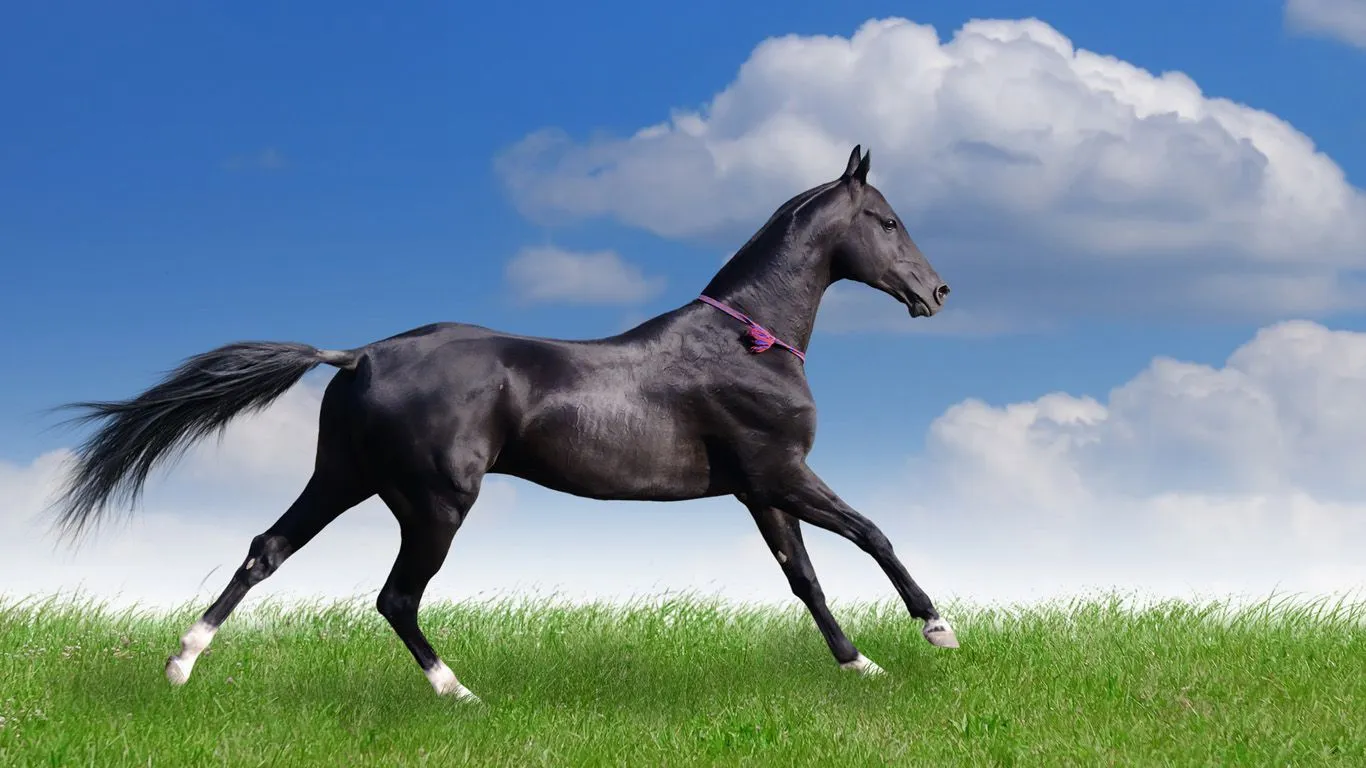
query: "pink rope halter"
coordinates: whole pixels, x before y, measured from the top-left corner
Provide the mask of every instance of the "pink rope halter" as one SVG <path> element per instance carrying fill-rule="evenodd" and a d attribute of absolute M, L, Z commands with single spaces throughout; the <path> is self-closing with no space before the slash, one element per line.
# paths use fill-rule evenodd
<path fill-rule="evenodd" d="M 777 346 L 787 350 L 804 362 L 806 357 L 803 352 L 794 346 L 776 338 L 772 333 L 746 315 L 706 295 L 699 295 L 699 300 L 724 312 L 749 327 L 748 334 L 753 342 L 750 346 L 750 351 L 755 354 L 761 353 L 773 346 Z"/>

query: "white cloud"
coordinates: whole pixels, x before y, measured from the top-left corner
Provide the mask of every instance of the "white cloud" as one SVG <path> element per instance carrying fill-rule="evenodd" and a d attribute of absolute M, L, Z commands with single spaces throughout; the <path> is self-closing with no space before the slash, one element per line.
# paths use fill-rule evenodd
<path fill-rule="evenodd" d="M 1345 592 L 1366 587 L 1366 384 L 1366 333 L 1332 331 L 1309 321 L 1269 326 L 1215 367 L 1161 358 L 1101 399 L 1052 392 L 1032 401 L 996 406 L 969 399 L 949 409 L 931 425 L 925 449 L 903 474 L 872 490 L 840 483 L 839 474 L 817 466 L 834 488 L 883 527 L 912 574 L 937 600 L 1016 601 L 1121 587 L 1158 595 L 1266 595 L 1272 591 Z M 59 454 L 43 455 L 24 467 L 0 464 L 0 583 L 7 594 L 50 593 L 81 586 L 96 594 L 165 605 L 192 598 L 206 606 L 244 555 L 249 541 L 279 515 L 308 477 L 320 389 L 307 381 L 265 412 L 234 423 L 221 445 L 205 445 L 149 488 L 145 512 L 75 552 L 54 549 L 36 515 L 56 479 Z M 465 598 L 530 591 L 573 599 L 625 599 L 666 590 L 696 590 L 738 600 L 793 604 L 785 581 L 743 509 L 731 499 L 669 504 L 595 502 L 492 476 L 428 594 L 435 598 Z M 397 526 L 379 501 L 370 501 L 338 520 L 251 595 L 252 602 L 273 594 L 374 599 L 398 548 Z M 834 534 L 808 528 L 807 539 L 827 593 L 834 601 L 892 598 L 889 584 L 870 558 Z"/>
<path fill-rule="evenodd" d="M 1366 293 L 1354 273 L 1366 266 L 1366 197 L 1304 133 L 1272 114 L 1206 94 L 1184 73 L 1153 74 L 1114 57 L 1075 48 L 1066 37 L 1041 21 L 973 20 L 942 44 L 932 27 L 891 19 L 865 22 L 852 37 L 791 35 L 762 41 L 729 84 L 701 111 L 676 111 L 669 122 L 644 128 L 628 138 L 578 141 L 553 128 L 530 135 L 499 158 L 499 171 L 524 214 L 542 219 L 606 216 L 665 236 L 740 241 L 789 195 L 839 174 L 851 146 L 859 142 L 873 151 L 872 180 L 884 191 L 955 291 L 951 311 L 976 316 L 959 322 L 978 328 L 983 313 L 1047 324 L 1060 316 L 1115 313 L 1212 315 L 1260 320 L 1317 315 L 1359 307 Z"/>
<path fill-rule="evenodd" d="M 645 276 L 639 268 L 626 262 L 613 251 L 577 253 L 551 247 L 525 248 L 507 264 L 506 277 L 518 298 L 530 302 L 558 302 L 580 304 L 632 304 L 644 301 L 657 295 L 664 287 L 664 278 Z"/>
<path fill-rule="evenodd" d="M 1218 368 L 1161 358 L 1101 401 L 1059 393 L 998 408 L 971 399 L 953 407 L 932 425 L 926 453 L 914 472 L 917 488 L 931 482 L 930 497 L 951 510 L 962 548 L 978 544 L 1018 563 L 1045 590 L 1067 584 L 1054 569 L 1094 584 L 1189 584 L 1207 591 L 1342 590 L 1366 588 L 1366 570 L 1359 555 L 1366 543 L 1366 456 L 1366 334 L 1330 330 L 1311 322 L 1295 321 L 1267 327 Z"/>
<path fill-rule="evenodd" d="M 1337 39 L 1360 48 L 1366 48 L 1366 0 L 1287 0 L 1285 7 L 1286 22 L 1292 29 L 1302 32 Z"/>

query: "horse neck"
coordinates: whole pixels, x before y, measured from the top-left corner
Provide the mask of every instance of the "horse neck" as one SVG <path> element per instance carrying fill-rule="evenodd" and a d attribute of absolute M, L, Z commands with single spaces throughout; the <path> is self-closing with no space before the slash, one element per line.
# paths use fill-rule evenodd
<path fill-rule="evenodd" d="M 745 314 L 783 341 L 805 351 L 809 343 L 821 298 L 832 282 L 829 255 L 815 244 L 782 232 L 775 232 L 773 237 L 763 237 L 747 245 L 722 268 L 704 290 L 704 294 Z M 779 242 L 766 243 L 770 238 Z"/>

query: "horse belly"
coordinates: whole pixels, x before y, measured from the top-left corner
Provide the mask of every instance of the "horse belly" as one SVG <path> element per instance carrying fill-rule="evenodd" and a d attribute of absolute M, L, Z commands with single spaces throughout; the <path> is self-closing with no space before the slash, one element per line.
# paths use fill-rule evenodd
<path fill-rule="evenodd" d="M 549 409 L 532 422 L 514 443 L 503 450 L 511 458 L 505 471 L 549 488 L 592 498 L 630 500 L 679 500 L 716 494 L 706 445 L 689 430 L 638 401 L 592 402 L 588 400 Z"/>

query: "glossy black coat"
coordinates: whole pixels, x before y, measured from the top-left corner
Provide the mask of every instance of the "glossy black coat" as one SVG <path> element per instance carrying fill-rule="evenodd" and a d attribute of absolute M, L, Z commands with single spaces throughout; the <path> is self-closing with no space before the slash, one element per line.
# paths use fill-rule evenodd
<path fill-rule="evenodd" d="M 252 541 L 246 558 L 202 623 L 217 628 L 250 589 L 343 512 L 378 493 L 402 527 L 401 549 L 377 605 L 425 671 L 440 663 L 417 624 L 417 607 L 489 472 L 506 474 L 584 498 L 668 501 L 733 495 L 747 507 L 798 596 L 808 607 L 838 662 L 854 665 L 861 657 L 831 615 L 803 544 L 799 521 L 839 533 L 875 558 L 933 644 L 953 647 L 957 642 L 876 526 L 841 500 L 805 463 L 815 437 L 816 409 L 800 358 L 780 348 L 751 353 L 744 324 L 715 308 L 694 300 L 621 334 L 596 340 L 566 340 L 520 336 L 462 323 L 433 324 L 347 351 L 321 350 L 299 343 L 251 342 L 231 344 L 189 359 L 159 384 L 128 402 L 76 404 L 82 420 L 100 425 L 79 448 L 72 477 L 59 504 L 59 522 L 66 533 L 78 534 L 118 500 L 135 501 L 147 474 L 158 461 L 223 426 L 238 413 L 266 406 L 320 363 L 338 367 L 322 401 L 315 469 L 303 492 L 279 520 Z M 870 158 L 856 147 L 842 176 L 788 200 L 715 276 L 703 293 L 745 313 L 781 339 L 806 351 L 821 298 L 835 280 L 854 279 L 891 294 L 916 317 L 936 314 L 949 292 L 880 192 L 866 181 Z"/>

